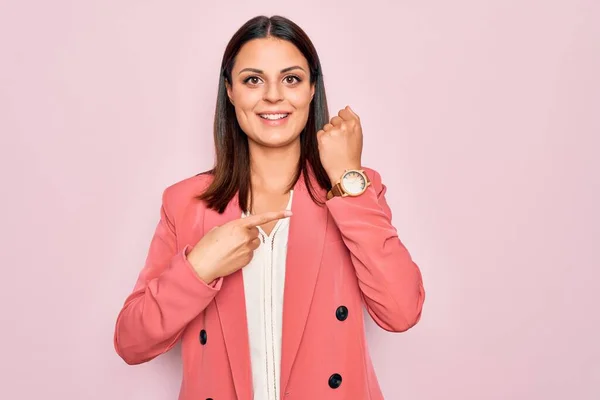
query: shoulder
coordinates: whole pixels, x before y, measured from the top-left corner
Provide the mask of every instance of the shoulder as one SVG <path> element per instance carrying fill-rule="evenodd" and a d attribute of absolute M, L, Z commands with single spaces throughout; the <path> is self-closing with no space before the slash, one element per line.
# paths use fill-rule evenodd
<path fill-rule="evenodd" d="M 177 210 L 185 209 L 191 202 L 197 202 L 196 198 L 203 193 L 212 181 L 214 176 L 209 172 L 205 172 L 191 177 L 186 178 L 168 186 L 163 192 L 162 199 L 163 207 L 168 214 L 177 214 Z"/>

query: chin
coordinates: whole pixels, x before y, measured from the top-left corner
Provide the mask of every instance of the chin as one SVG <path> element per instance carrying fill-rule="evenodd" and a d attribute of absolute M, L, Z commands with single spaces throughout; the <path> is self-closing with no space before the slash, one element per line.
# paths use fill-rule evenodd
<path fill-rule="evenodd" d="M 269 147 L 281 147 L 286 146 L 290 144 L 299 139 L 300 134 L 298 133 L 292 132 L 288 129 L 277 130 L 269 129 L 267 130 L 261 129 L 257 131 L 256 130 L 254 135 L 248 135 L 249 138 L 258 144 L 262 146 Z"/>
<path fill-rule="evenodd" d="M 279 136 L 275 137 L 264 138 L 258 142 L 260 145 L 273 148 L 283 147 L 287 146 L 292 143 L 300 137 L 298 136 Z"/>

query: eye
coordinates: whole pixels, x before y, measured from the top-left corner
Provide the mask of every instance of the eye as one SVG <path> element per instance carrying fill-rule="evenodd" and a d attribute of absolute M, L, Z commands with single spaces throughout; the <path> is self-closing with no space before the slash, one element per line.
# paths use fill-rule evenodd
<path fill-rule="evenodd" d="M 297 76 L 293 75 L 289 75 L 284 78 L 284 82 L 291 85 L 296 84 L 301 82 L 301 79 Z"/>
<path fill-rule="evenodd" d="M 243 82 L 246 84 L 254 85 L 258 85 L 261 81 L 261 80 L 259 77 L 255 76 L 250 76 L 246 78 L 245 78 Z"/>

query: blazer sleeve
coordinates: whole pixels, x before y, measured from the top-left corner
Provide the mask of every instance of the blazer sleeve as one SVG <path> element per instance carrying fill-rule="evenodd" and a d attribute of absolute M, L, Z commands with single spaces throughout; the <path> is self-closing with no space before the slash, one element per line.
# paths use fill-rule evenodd
<path fill-rule="evenodd" d="M 145 264 L 140 273 L 133 291 L 127 298 L 117 318 L 114 336 L 114 345 L 117 353 L 127 364 L 138 364 L 148 361 L 169 350 L 177 343 L 188 323 L 201 313 L 213 299 L 220 289 L 222 281 L 221 277 L 208 285 L 198 277 L 186 257 L 191 248 L 187 246 L 178 252 L 177 248 L 176 231 L 169 214 L 167 201 L 169 188 L 164 191 L 159 221 L 151 241 Z"/>
<path fill-rule="evenodd" d="M 340 231 L 344 242 L 348 249 L 356 272 L 360 289 L 368 312 L 377 324 L 385 330 L 393 332 L 403 332 L 415 325 L 420 319 L 425 296 L 421 272 L 398 237 L 397 231 L 391 223 L 392 215 L 385 198 L 386 187 L 381 181 L 380 174 L 373 170 L 365 169 L 371 184 L 361 196 L 353 197 L 334 197 L 326 202 L 328 209 Z"/>

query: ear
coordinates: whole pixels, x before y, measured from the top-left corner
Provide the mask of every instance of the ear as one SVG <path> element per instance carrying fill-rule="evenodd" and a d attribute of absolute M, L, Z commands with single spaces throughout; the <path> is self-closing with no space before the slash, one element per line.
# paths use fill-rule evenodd
<path fill-rule="evenodd" d="M 225 82 L 227 93 L 229 100 L 230 101 L 233 106 L 234 104 L 234 103 L 232 99 L 232 87 L 230 83 L 226 80 L 225 81 Z"/>
<path fill-rule="evenodd" d="M 315 84 L 312 84 L 311 87 L 311 102 L 313 98 L 314 97 L 315 89 Z"/>

